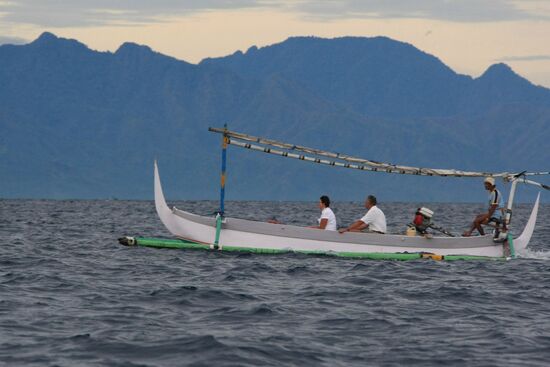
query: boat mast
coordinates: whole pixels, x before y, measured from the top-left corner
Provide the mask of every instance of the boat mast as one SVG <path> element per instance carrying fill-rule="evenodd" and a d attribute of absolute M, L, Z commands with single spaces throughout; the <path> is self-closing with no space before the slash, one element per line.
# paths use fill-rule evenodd
<path fill-rule="evenodd" d="M 221 169 L 221 177 L 220 184 L 221 184 L 220 191 L 220 208 L 218 214 L 223 217 L 224 215 L 224 206 L 225 192 L 226 170 L 226 161 L 227 147 L 229 139 L 227 133 L 227 124 L 224 124 L 224 132 L 222 138 L 222 146 Z"/>
<path fill-rule="evenodd" d="M 507 206 L 505 211 L 505 215 L 504 222 L 505 222 L 507 226 L 509 226 L 511 221 L 512 211 L 513 202 L 516 190 L 517 183 L 518 181 L 516 176 L 512 180 Z"/>
<path fill-rule="evenodd" d="M 216 227 L 215 238 L 214 243 L 209 246 L 213 249 L 221 249 L 219 242 L 222 225 L 224 214 L 225 187 L 226 177 L 226 164 L 227 148 L 229 140 L 227 133 L 227 124 L 224 124 L 224 130 L 222 138 L 221 176 L 220 183 L 220 207 L 218 212 L 216 216 Z"/>

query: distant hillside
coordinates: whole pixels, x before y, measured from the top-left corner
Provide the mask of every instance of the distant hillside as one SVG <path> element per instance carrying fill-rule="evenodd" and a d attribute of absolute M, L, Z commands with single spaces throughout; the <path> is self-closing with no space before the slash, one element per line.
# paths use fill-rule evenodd
<path fill-rule="evenodd" d="M 332 101 L 352 107 L 355 111 L 374 117 L 393 118 L 444 117 L 452 115 L 470 115 L 482 113 L 491 108 L 511 103 L 524 103 L 534 106 L 550 107 L 550 90 L 535 86 L 515 73 L 505 64 L 494 64 L 478 79 L 456 73 L 435 57 L 421 51 L 409 44 L 395 41 L 385 37 L 366 38 L 352 37 L 325 39 L 310 37 L 295 37 L 278 44 L 262 48 L 251 47 L 245 54 L 237 52 L 230 56 L 202 61 L 200 65 L 214 65 L 229 69 L 241 74 L 261 79 L 273 75 L 295 81 L 312 91 Z"/>
<path fill-rule="evenodd" d="M 207 127 L 228 124 L 230 128 L 292 142 L 359 155 L 374 159 L 417 165 L 492 170 L 548 169 L 550 132 L 550 90 L 532 85 L 503 64 L 494 65 L 478 79 L 456 74 L 437 59 L 409 45 L 386 38 L 293 38 L 276 45 L 192 64 L 159 54 L 147 47 L 126 43 L 114 53 L 92 51 L 81 43 L 45 33 L 29 45 L 0 45 L 0 197 L 91 198 L 152 198 L 152 160 L 158 158 L 168 198 L 216 198 L 219 181 L 219 137 L 207 132 Z M 351 172 L 235 150 L 229 149 L 228 199 L 289 199 L 314 200 L 323 192 L 340 200 L 361 199 L 368 190 L 385 200 L 476 200 L 483 196 L 477 181 L 432 179 Z"/>

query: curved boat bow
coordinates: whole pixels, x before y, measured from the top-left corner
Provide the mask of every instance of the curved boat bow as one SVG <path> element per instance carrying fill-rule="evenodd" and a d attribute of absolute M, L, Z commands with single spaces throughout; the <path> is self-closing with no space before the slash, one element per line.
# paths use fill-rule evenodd
<path fill-rule="evenodd" d="M 538 212 L 540 197 L 540 193 L 539 193 L 536 200 L 532 210 L 528 221 L 521 235 L 517 238 L 513 240 L 516 251 L 520 252 L 526 248 L 529 243 L 535 228 Z"/>
<path fill-rule="evenodd" d="M 154 186 L 155 204 L 157 213 L 162 222 L 171 234 L 176 235 L 179 231 L 177 219 L 173 215 L 172 211 L 166 203 L 161 184 L 158 169 L 157 161 L 155 159 L 154 166 Z"/>

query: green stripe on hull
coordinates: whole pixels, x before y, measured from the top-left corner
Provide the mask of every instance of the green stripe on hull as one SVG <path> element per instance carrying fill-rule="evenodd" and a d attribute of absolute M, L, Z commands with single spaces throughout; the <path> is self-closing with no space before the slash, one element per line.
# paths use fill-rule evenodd
<path fill-rule="evenodd" d="M 281 254 L 291 252 L 312 255 L 335 256 L 335 257 L 365 259 L 374 260 L 395 260 L 400 261 L 426 259 L 451 261 L 464 260 L 505 260 L 504 257 L 470 256 L 471 255 L 445 255 L 445 256 L 423 253 L 369 253 L 347 252 L 334 252 L 298 250 L 253 248 L 232 246 L 223 246 L 221 251 L 261 254 Z M 135 237 L 130 245 L 158 248 L 185 249 L 206 250 L 210 250 L 210 246 L 185 240 L 155 238 Z"/>
<path fill-rule="evenodd" d="M 514 244 L 513 243 L 513 238 L 511 234 L 509 234 L 508 237 L 508 243 L 510 252 L 510 256 L 511 258 L 515 258 L 516 257 Z"/>

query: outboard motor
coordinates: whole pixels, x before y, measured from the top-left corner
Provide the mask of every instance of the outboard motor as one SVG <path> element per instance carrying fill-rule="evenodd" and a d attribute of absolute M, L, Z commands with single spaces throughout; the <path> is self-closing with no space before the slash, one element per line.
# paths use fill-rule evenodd
<path fill-rule="evenodd" d="M 422 207 L 417 209 L 413 222 L 408 225 L 407 235 L 413 236 L 417 234 L 423 235 L 428 238 L 431 238 L 431 234 L 426 231 L 430 228 L 451 237 L 455 237 L 456 236 L 445 229 L 436 225 L 432 221 L 432 219 L 434 212 L 426 207 Z"/>
<path fill-rule="evenodd" d="M 432 224 L 431 220 L 433 216 L 434 212 L 427 208 L 423 207 L 417 209 L 413 223 L 415 228 L 417 232 L 421 234 L 425 234 Z"/>

